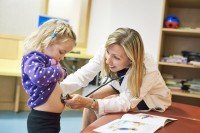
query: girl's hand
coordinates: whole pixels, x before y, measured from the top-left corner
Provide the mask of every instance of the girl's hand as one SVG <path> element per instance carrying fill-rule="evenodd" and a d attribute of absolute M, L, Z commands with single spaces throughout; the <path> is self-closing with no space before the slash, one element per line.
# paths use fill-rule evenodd
<path fill-rule="evenodd" d="M 62 71 L 62 79 L 61 77 L 60 82 L 64 80 L 67 76 L 68 75 L 65 69 L 61 66 L 60 67 Z"/>
<path fill-rule="evenodd" d="M 51 65 L 57 65 L 58 63 L 55 59 L 51 59 Z"/>
<path fill-rule="evenodd" d="M 66 70 L 60 65 L 60 63 L 57 64 L 57 65 L 60 69 L 62 72 L 62 76 L 59 81 L 60 82 L 64 80 L 66 78 L 67 74 Z"/>
<path fill-rule="evenodd" d="M 71 96 L 71 99 L 65 100 L 66 106 L 67 106 L 73 109 L 89 108 L 90 108 L 92 103 L 93 103 L 93 99 L 86 97 L 84 97 L 78 94 L 69 95 Z"/>
<path fill-rule="evenodd" d="M 51 59 L 51 65 L 54 66 L 55 65 L 59 67 L 62 73 L 62 76 L 59 81 L 60 83 L 62 81 L 66 78 L 67 74 L 66 70 L 61 66 L 59 62 L 58 63 L 55 59 Z"/>

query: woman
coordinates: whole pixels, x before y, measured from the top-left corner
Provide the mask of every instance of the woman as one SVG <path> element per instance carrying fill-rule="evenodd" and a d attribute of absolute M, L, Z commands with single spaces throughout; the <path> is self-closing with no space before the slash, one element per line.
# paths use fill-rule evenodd
<path fill-rule="evenodd" d="M 84 128 L 99 117 L 108 113 L 123 112 L 143 110 L 155 110 L 163 112 L 171 105 L 171 95 L 170 91 L 167 87 L 156 65 L 150 56 L 144 53 L 144 48 L 142 40 L 138 32 L 132 29 L 128 28 L 120 28 L 115 31 L 109 36 L 105 46 L 105 50 L 103 58 L 99 56 L 93 57 L 95 58 L 88 63 L 92 65 L 87 65 L 76 72 L 80 75 L 79 76 L 73 75 L 74 77 L 70 77 L 64 80 L 61 85 L 64 91 L 67 90 L 66 86 L 70 85 L 69 83 L 74 79 L 78 80 L 82 79 L 85 83 L 88 81 L 86 77 L 95 75 L 94 73 L 101 69 L 102 76 L 109 76 L 112 78 L 117 78 L 120 80 L 114 80 L 109 84 L 103 87 L 88 97 L 84 97 L 77 94 L 71 95 L 71 99 L 65 100 L 67 105 L 74 109 L 82 108 L 86 108 L 83 114 L 83 128 Z M 75 85 L 75 83 L 71 85 Z"/>

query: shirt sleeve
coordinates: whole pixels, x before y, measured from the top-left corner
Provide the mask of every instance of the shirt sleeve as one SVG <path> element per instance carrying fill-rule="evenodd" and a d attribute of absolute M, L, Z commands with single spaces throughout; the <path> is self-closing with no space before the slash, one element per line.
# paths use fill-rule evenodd
<path fill-rule="evenodd" d="M 151 54 L 147 53 L 145 53 L 144 62 L 146 69 L 146 73 L 150 73 L 158 70 L 158 65 L 156 61 L 154 59 Z"/>
<path fill-rule="evenodd" d="M 126 91 L 121 91 L 120 95 L 116 97 L 109 99 L 98 99 L 99 108 L 98 113 L 99 116 L 104 115 L 108 113 L 119 112 L 126 112 L 130 110 L 131 108 L 135 108 L 138 104 L 149 92 L 157 82 L 160 82 L 158 78 L 159 78 L 158 72 L 156 71 L 145 75 L 145 77 L 143 79 L 142 85 L 140 89 L 140 94 L 139 98 L 132 97 L 130 91 L 126 89 Z M 163 87 L 162 85 L 161 87 Z"/>
<path fill-rule="evenodd" d="M 96 75 L 100 72 L 102 61 L 104 53 L 104 47 L 97 52 L 97 53 L 88 63 L 79 69 L 74 73 L 67 76 L 60 84 L 60 85 L 62 89 L 64 94 L 72 93 L 73 92 L 79 89 L 88 85 L 90 81 L 92 81 Z"/>
<path fill-rule="evenodd" d="M 166 85 L 159 71 L 155 71 L 150 74 L 148 74 L 145 82 L 142 89 L 141 98 L 142 96 L 145 102 L 148 106 L 151 109 L 156 110 L 162 112 L 166 110 L 171 104 L 171 92 L 169 88 Z"/>
<path fill-rule="evenodd" d="M 125 112 L 128 112 L 131 106 L 130 95 L 128 99 L 127 94 L 123 93 L 120 93 L 120 95 L 116 97 L 109 99 L 99 99 L 97 100 L 98 102 L 99 109 L 97 113 L 98 113 L 99 117 L 100 116 L 104 115 L 108 113 Z M 138 102 L 139 104 L 139 101 Z"/>
<path fill-rule="evenodd" d="M 48 86 L 50 83 L 59 81 L 59 80 L 62 76 L 62 71 L 58 65 L 54 65 L 47 67 L 46 68 L 45 61 L 41 56 L 37 55 L 32 55 L 32 56 L 28 58 L 24 64 L 24 71 L 29 77 L 31 81 L 35 84 L 39 86 Z"/>

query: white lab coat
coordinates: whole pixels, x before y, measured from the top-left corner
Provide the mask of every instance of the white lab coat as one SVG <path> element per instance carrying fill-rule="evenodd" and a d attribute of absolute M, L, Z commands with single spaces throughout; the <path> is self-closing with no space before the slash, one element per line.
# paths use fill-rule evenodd
<path fill-rule="evenodd" d="M 135 98 L 130 95 L 130 91 L 127 87 L 127 83 L 128 75 L 130 74 L 129 71 L 126 74 L 121 85 L 119 85 L 119 82 L 115 80 L 111 82 L 111 85 L 120 92 L 119 96 L 109 99 L 98 99 L 99 108 L 98 112 L 97 112 L 100 116 L 108 113 L 119 112 L 126 112 L 130 109 L 136 107 L 139 102 L 143 99 L 147 106 L 151 109 L 153 109 L 159 111 L 165 111 L 165 109 L 171 105 L 171 95 L 170 91 L 165 84 L 165 83 L 158 69 L 157 65 L 149 54 L 145 54 L 145 58 L 144 62 L 146 69 L 146 74 L 143 79 L 142 85 L 140 89 L 140 94 L 139 98 Z M 73 92 L 82 87 L 83 87 L 87 86 L 90 81 L 100 72 L 101 64 L 103 57 L 103 56 L 105 49 L 102 48 L 87 64 L 73 74 L 70 75 L 60 84 L 62 89 L 64 93 L 69 93 Z"/>

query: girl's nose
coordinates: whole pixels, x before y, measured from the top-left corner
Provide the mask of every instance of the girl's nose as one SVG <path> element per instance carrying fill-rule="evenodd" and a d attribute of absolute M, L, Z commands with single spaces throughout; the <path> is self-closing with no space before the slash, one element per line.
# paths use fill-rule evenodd
<path fill-rule="evenodd" d="M 64 60 L 64 57 L 66 56 L 61 56 L 60 60 Z"/>

